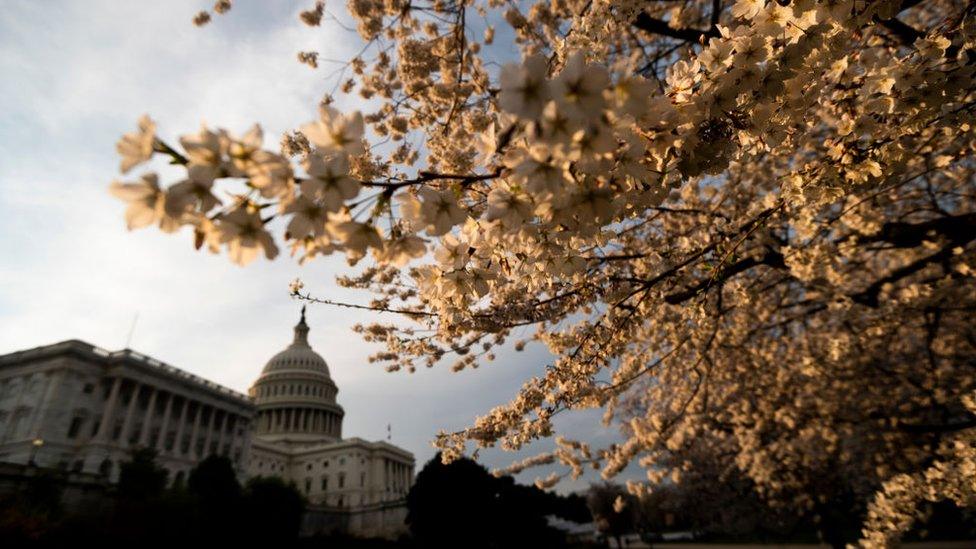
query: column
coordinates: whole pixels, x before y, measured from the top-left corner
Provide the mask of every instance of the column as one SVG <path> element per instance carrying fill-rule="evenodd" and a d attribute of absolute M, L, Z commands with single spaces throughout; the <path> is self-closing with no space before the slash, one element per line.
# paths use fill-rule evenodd
<path fill-rule="evenodd" d="M 197 454 L 196 449 L 202 411 L 202 404 L 198 402 L 196 406 L 194 419 L 194 423 L 191 436 L 190 449 L 189 448 L 190 454 L 195 460 L 200 458 L 201 456 Z"/>
<path fill-rule="evenodd" d="M 183 400 L 183 404 L 181 408 L 180 417 L 174 444 L 174 454 L 178 456 L 183 456 L 182 445 L 183 434 L 187 417 L 189 405 L 189 399 L 184 397 Z M 187 452 L 191 451 L 188 447 Z"/>
<path fill-rule="evenodd" d="M 36 415 L 36 418 L 32 430 L 34 438 L 40 438 L 41 432 L 44 426 L 45 421 L 49 414 L 50 409 L 52 405 L 56 400 L 56 394 L 66 374 L 63 370 L 52 374 L 52 378 L 48 385 L 48 389 Z"/>
<path fill-rule="evenodd" d="M 128 446 L 128 436 L 131 428 L 136 406 L 141 389 L 141 385 L 134 381 L 130 394 L 130 399 L 120 434 L 119 441 L 120 445 L 124 446 Z"/>
<path fill-rule="evenodd" d="M 172 409 L 172 405 L 175 394 L 169 393 L 164 411 L 163 419 L 160 431 L 157 438 L 155 446 L 160 455 L 165 452 L 165 440 L 168 429 Z"/>
<path fill-rule="evenodd" d="M 109 423 L 113 415 L 116 402 L 120 390 L 122 378 L 117 376 L 114 381 L 99 424 L 98 432 L 96 438 L 97 442 L 104 442 L 108 439 Z"/>
<path fill-rule="evenodd" d="M 158 389 L 154 388 L 153 389 L 150 396 L 146 413 L 143 422 L 138 443 L 141 446 L 146 446 L 148 441 L 149 435 L 151 431 L 152 421 L 154 418 Z"/>
<path fill-rule="evenodd" d="M 13 424 L 14 426 L 13 418 L 14 416 L 20 408 L 24 395 L 28 391 L 24 390 L 23 384 L 29 383 L 30 375 L 20 376 L 21 381 L 19 389 L 16 394 L 17 394 L 14 406 L 10 412 L 11 415 L 3 434 L 3 438 L 0 438 L 0 442 L 4 442 L 13 434 Z"/>
<path fill-rule="evenodd" d="M 235 415 L 231 415 L 230 430 L 230 438 L 228 455 L 233 460 L 235 448 L 238 442 L 237 434 L 239 430 L 239 426 L 241 423 L 241 416 Z"/>
<path fill-rule="evenodd" d="M 210 447 L 213 435 L 213 432 L 216 414 L 216 409 L 212 407 L 211 408 L 208 424 L 207 433 L 204 446 L 204 456 L 210 455 Z"/>
<path fill-rule="evenodd" d="M 222 416 L 222 419 L 220 423 L 219 431 L 220 431 L 218 439 L 218 449 L 217 453 L 220 454 L 223 452 L 226 434 L 226 430 L 228 422 L 228 416 L 229 414 L 225 411 Z"/>

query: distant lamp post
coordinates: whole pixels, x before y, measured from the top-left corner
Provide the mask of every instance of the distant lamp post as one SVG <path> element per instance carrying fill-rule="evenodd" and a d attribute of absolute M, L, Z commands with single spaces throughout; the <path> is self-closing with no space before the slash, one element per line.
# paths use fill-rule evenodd
<path fill-rule="evenodd" d="M 28 464 L 34 466 L 36 465 L 36 457 L 37 453 L 41 448 L 44 444 L 44 440 L 40 438 L 35 438 L 32 442 L 32 446 L 29 460 Z"/>

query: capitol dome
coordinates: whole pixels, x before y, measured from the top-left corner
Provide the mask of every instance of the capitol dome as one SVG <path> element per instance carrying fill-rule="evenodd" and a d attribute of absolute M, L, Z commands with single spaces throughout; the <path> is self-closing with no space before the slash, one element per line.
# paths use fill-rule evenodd
<path fill-rule="evenodd" d="M 262 375 L 290 370 L 300 370 L 316 372 L 331 377 L 326 361 L 309 346 L 308 339 L 309 328 L 306 322 L 303 308 L 301 320 L 294 328 L 295 333 L 293 342 L 285 349 L 278 353 L 268 361 L 262 371 Z"/>
<path fill-rule="evenodd" d="M 294 338 L 289 346 L 272 357 L 266 364 L 261 374 L 250 390 L 250 395 L 257 407 L 256 435 L 270 441 L 287 441 L 307 443 L 341 440 L 341 427 L 344 411 L 336 402 L 337 389 L 324 358 L 312 349 L 308 341 L 309 327 L 306 322 L 304 306 L 300 321 L 294 328 Z"/>

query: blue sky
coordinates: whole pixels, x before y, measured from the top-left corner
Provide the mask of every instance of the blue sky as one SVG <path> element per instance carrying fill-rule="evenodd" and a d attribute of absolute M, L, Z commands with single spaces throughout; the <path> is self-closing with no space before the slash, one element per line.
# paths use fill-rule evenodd
<path fill-rule="evenodd" d="M 118 177 L 114 143 L 123 132 L 131 131 L 142 112 L 152 115 L 165 139 L 195 131 L 202 121 L 240 133 L 258 121 L 272 144 L 282 132 L 314 118 L 318 99 L 335 84 L 325 78 L 329 68 L 311 69 L 295 61 L 296 51 L 313 49 L 330 58 L 349 59 L 360 47 L 358 36 L 332 24 L 313 30 L 299 23 L 297 13 L 314 2 L 243 1 L 202 30 L 191 25 L 192 15 L 210 3 L 186 0 L 144 1 L 88 0 L 84 2 L 7 2 L 0 21 L 0 246 L 0 354 L 75 337 L 112 350 L 124 347 L 134 317 L 138 313 L 131 348 L 243 392 L 272 355 L 289 343 L 300 306 L 287 296 L 288 282 L 300 276 L 314 294 L 361 303 L 369 297 L 336 288 L 333 275 L 349 268 L 340 256 L 301 266 L 286 257 L 274 262 L 259 260 L 245 269 L 231 264 L 226 257 L 193 251 L 189 232 L 168 236 L 152 230 L 125 231 L 122 204 L 107 193 L 108 182 Z M 411 374 L 389 374 L 365 361 L 372 349 L 349 330 L 355 322 L 377 319 L 367 313 L 316 306 L 309 309 L 310 342 L 328 361 L 346 412 L 344 435 L 381 440 L 391 422 L 394 442 L 415 453 L 419 466 L 434 454 L 429 442 L 438 429 L 461 429 L 477 415 L 508 400 L 527 377 L 540 373 L 551 357 L 539 347 L 501 353 L 497 360 L 475 370 L 452 374 L 446 366 Z M 560 418 L 568 436 L 609 441 L 614 433 L 599 426 L 597 413 Z M 520 456 L 494 451 L 482 455 L 487 466 L 501 466 Z M 539 469 L 520 476 L 526 482 L 545 472 Z M 562 491 L 584 486 L 586 481 L 561 485 Z"/>

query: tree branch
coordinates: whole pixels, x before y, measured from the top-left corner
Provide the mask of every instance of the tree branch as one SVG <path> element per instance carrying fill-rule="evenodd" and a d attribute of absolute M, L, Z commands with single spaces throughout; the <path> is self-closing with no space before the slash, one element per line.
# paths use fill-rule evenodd
<path fill-rule="evenodd" d="M 909 46 L 913 45 L 916 39 L 922 37 L 925 33 L 920 31 L 898 19 L 897 15 L 887 20 L 881 21 L 881 24 L 900 40 L 904 45 Z M 899 9 L 899 13 L 917 5 L 922 0 L 904 0 Z"/>
<path fill-rule="evenodd" d="M 694 297 L 713 284 L 719 284 L 740 273 L 759 265 L 765 265 L 780 268 L 785 268 L 784 258 L 779 252 L 769 251 L 761 258 L 748 257 L 725 267 L 715 276 L 699 282 L 680 291 L 669 294 L 664 297 L 665 302 L 672 304 L 679 304 Z"/>
<path fill-rule="evenodd" d="M 907 248 L 919 246 L 925 240 L 931 240 L 933 233 L 945 237 L 954 242 L 967 242 L 973 239 L 976 234 L 976 213 L 969 213 L 952 216 L 947 216 L 920 223 L 891 222 L 885 223 L 877 234 L 859 238 L 859 242 L 887 242 L 899 248 Z"/>
<path fill-rule="evenodd" d="M 641 12 L 636 18 L 633 23 L 636 28 L 652 34 L 656 34 L 690 42 L 703 43 L 705 38 L 716 37 L 721 36 L 714 25 L 708 30 L 703 31 L 695 29 L 679 29 L 671 28 L 666 21 L 650 17 L 646 12 Z"/>
<path fill-rule="evenodd" d="M 910 47 L 919 38 L 923 36 L 922 32 L 896 18 L 892 18 L 881 22 L 882 25 L 905 45 Z"/>

